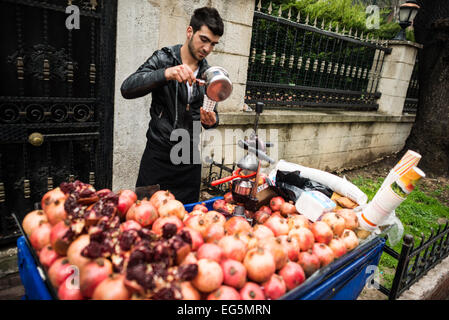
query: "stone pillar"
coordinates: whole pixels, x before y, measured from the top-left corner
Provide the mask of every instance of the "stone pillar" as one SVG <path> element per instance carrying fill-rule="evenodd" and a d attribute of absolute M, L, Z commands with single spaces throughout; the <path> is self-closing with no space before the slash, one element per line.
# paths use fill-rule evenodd
<path fill-rule="evenodd" d="M 137 0 L 118 0 L 117 17 L 116 62 L 114 109 L 113 165 L 113 177 L 112 186 L 115 191 L 125 188 L 134 189 L 141 157 L 146 144 L 146 134 L 150 117 L 149 110 L 151 103 L 151 94 L 139 99 L 127 100 L 122 97 L 120 90 L 122 82 L 150 57 L 153 52 L 158 49 L 160 9 L 147 1 Z"/>
<path fill-rule="evenodd" d="M 388 45 L 392 50 L 391 54 L 386 54 L 379 83 L 378 90 L 382 95 L 378 101 L 379 105 L 379 112 L 390 115 L 401 115 L 403 111 L 406 96 L 410 80 L 413 70 L 418 50 L 422 45 L 408 41 L 390 40 L 392 41 L 388 41 Z"/>

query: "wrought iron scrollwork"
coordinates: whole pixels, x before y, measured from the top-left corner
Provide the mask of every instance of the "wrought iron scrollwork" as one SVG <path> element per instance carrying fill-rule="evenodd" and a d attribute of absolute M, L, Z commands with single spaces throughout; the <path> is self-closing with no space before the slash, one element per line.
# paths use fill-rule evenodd
<path fill-rule="evenodd" d="M 27 75 L 39 80 L 49 80 L 54 79 L 62 82 L 67 79 L 67 64 L 69 63 L 74 67 L 72 68 L 75 72 L 78 68 L 78 63 L 71 60 L 67 53 L 65 52 L 65 48 L 57 49 L 49 45 L 37 44 L 29 48 L 21 48 L 12 54 L 7 58 L 7 62 L 17 66 L 18 70 L 18 77 L 27 77 Z"/>

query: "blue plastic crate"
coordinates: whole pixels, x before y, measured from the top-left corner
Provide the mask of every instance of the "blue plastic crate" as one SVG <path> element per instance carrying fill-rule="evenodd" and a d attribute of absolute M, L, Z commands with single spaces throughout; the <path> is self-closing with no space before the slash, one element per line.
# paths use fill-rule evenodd
<path fill-rule="evenodd" d="M 382 252 L 383 247 L 385 243 L 385 239 L 380 237 L 376 237 L 368 241 L 365 241 L 356 248 L 327 266 L 317 271 L 302 284 L 298 287 L 284 295 L 281 299 L 286 300 L 319 300 L 323 299 L 342 300 L 355 300 L 361 292 L 372 272 L 368 267 L 378 265 Z M 44 272 L 40 273 L 34 258 L 26 242 L 26 239 L 22 236 L 17 240 L 19 269 L 20 274 L 25 291 L 24 299 L 41 300 L 48 300 L 52 299 L 51 289 L 46 285 Z M 197 203 L 204 203 L 210 211 L 214 201 L 224 197 L 217 197 L 206 201 L 185 205 L 186 210 L 190 212 Z"/>

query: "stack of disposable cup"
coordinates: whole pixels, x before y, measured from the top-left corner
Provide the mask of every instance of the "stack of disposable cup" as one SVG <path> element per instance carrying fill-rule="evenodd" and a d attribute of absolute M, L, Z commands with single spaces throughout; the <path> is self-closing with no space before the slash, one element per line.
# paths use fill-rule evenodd
<path fill-rule="evenodd" d="M 409 150 L 407 152 L 391 171 L 374 197 L 359 214 L 359 221 L 361 228 L 369 231 L 373 231 L 386 220 L 387 220 L 390 215 L 405 199 L 399 195 L 392 189 L 391 185 L 405 175 L 409 175 L 415 179 L 414 183 L 422 177 L 424 177 L 424 173 L 418 168 L 416 166 L 422 156 L 413 151 Z"/>
<path fill-rule="evenodd" d="M 385 179 L 379 190 L 386 186 L 391 184 L 402 176 L 411 168 L 416 166 L 421 159 L 421 155 L 414 151 L 408 150 L 405 154 L 401 159 L 390 172 Z"/>
<path fill-rule="evenodd" d="M 203 104 L 202 108 L 205 110 L 210 112 L 214 111 L 214 110 L 216 103 L 217 102 L 211 99 L 205 94 L 204 97 Z"/>

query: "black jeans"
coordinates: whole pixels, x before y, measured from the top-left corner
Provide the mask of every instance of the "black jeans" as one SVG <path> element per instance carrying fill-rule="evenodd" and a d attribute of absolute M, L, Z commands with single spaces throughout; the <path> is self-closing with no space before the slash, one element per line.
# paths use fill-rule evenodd
<path fill-rule="evenodd" d="M 136 187 L 139 187 L 158 184 L 160 185 L 161 190 L 168 190 L 174 194 L 175 198 L 185 204 L 198 202 L 201 182 L 201 164 L 182 164 L 176 165 L 171 162 L 169 156 L 169 151 L 166 155 L 161 155 L 161 153 L 152 148 L 147 143 L 140 165 Z"/>

